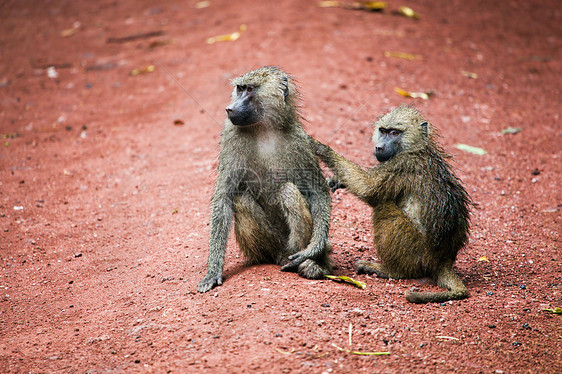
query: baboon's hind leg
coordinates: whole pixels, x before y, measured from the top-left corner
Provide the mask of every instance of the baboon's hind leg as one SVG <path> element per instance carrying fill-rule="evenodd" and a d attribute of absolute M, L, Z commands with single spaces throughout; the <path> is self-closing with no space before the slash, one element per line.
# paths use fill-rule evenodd
<path fill-rule="evenodd" d="M 279 237 L 278 232 L 279 228 L 274 227 L 261 207 L 248 195 L 243 195 L 235 197 L 234 206 L 234 228 L 236 239 L 241 251 L 247 260 L 248 264 L 269 263 L 276 263 L 278 254 L 282 251 L 282 244 L 277 238 Z"/>

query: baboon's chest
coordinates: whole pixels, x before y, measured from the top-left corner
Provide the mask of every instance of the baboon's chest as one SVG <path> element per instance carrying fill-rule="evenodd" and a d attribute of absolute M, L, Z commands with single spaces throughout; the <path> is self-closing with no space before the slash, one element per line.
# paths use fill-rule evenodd
<path fill-rule="evenodd" d="M 258 135 L 256 139 L 255 145 L 258 157 L 265 162 L 270 162 L 274 163 L 277 159 L 283 157 L 284 150 L 280 148 L 281 140 L 279 136 L 280 135 L 270 132 Z"/>

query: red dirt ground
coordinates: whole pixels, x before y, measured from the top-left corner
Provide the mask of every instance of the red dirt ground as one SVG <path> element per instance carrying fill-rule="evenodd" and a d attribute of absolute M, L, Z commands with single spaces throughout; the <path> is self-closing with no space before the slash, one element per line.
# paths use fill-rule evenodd
<path fill-rule="evenodd" d="M 387 11 L 380 13 L 318 7 L 316 1 L 212 1 L 209 7 L 196 10 L 195 1 L 50 1 L 6 0 L 0 4 L 0 208 L 0 269 L 0 373 L 80 372 L 268 372 L 340 373 L 369 372 L 562 373 L 562 316 L 543 311 L 562 306 L 562 275 L 559 251 L 561 212 L 561 148 L 562 14 L 558 1 L 407 1 L 420 15 L 419 21 L 392 14 L 402 3 L 390 1 Z M 472 211 L 471 243 L 458 256 L 456 269 L 471 291 L 470 299 L 442 304 L 412 305 L 403 296 L 412 287 L 437 289 L 408 280 L 384 280 L 353 273 L 353 262 L 359 258 L 377 258 L 370 237 L 370 209 L 343 190 L 334 194 L 331 233 L 337 275 L 349 275 L 368 284 L 365 290 L 330 281 L 309 281 L 271 265 L 246 267 L 231 237 L 227 253 L 224 285 L 202 295 L 194 290 L 205 273 L 209 227 L 209 202 L 214 183 L 219 136 L 230 91 L 228 79 L 263 65 L 279 65 L 299 79 L 307 131 L 361 165 L 372 165 L 371 124 L 376 117 L 402 103 L 414 102 L 440 131 L 444 147 L 455 156 L 455 166 L 477 206 Z M 352 324 L 354 350 L 391 352 L 389 356 L 361 356 L 338 351 L 333 345 L 348 347 L 348 325 Z M 236 31 L 244 23 L 248 28 L 237 41 L 207 44 L 206 38 Z M 415 91 L 434 90 L 429 100 L 403 98 L 393 88 Z M 456 149 L 457 142 L 487 149 L 485 156 Z M 385 50 L 420 55 L 414 61 L 385 56 Z M 157 31 L 162 33 L 127 41 L 110 39 Z M 130 76 L 131 71 L 151 65 L 155 71 Z M 522 127 L 518 134 L 502 135 L 507 127 Z"/>

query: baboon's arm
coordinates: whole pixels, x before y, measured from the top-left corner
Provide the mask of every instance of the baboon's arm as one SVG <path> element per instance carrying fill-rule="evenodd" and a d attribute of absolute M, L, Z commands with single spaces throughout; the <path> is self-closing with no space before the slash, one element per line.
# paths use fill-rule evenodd
<path fill-rule="evenodd" d="M 197 289 L 200 292 L 206 292 L 214 287 L 222 284 L 222 274 L 225 256 L 227 240 L 231 225 L 233 216 L 233 195 L 227 192 L 229 189 L 226 184 L 226 180 L 219 175 L 212 198 L 211 207 L 210 233 L 209 244 L 208 271 L 205 277 L 199 283 Z"/>
<path fill-rule="evenodd" d="M 358 165 L 346 159 L 334 151 L 328 146 L 310 137 L 311 143 L 315 153 L 334 173 L 339 183 L 344 185 L 348 190 L 362 200 L 368 203 L 373 199 L 374 187 L 379 184 L 375 175 L 366 171 Z"/>

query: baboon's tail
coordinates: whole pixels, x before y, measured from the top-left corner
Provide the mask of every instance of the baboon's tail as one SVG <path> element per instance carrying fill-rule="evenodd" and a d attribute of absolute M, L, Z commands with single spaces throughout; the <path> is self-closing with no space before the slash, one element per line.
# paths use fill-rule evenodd
<path fill-rule="evenodd" d="M 469 296 L 468 290 L 459 277 L 454 272 L 452 266 L 445 266 L 440 272 L 437 277 L 436 282 L 438 286 L 449 290 L 450 291 L 438 292 L 411 292 L 406 295 L 406 299 L 410 302 L 415 303 L 427 303 L 431 302 L 438 303 L 445 302 L 451 300 L 458 300 L 466 298 Z"/>

